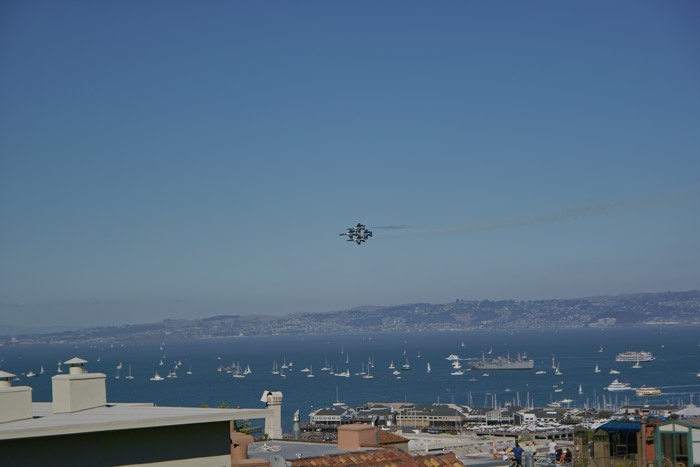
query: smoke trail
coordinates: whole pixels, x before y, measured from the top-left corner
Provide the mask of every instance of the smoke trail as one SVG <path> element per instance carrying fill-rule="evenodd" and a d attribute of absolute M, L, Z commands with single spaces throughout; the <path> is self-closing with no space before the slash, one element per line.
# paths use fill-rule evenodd
<path fill-rule="evenodd" d="M 385 225 L 383 226 L 372 226 L 369 228 L 374 229 L 395 230 L 409 229 L 410 227 L 411 226 L 401 225 Z"/>
<path fill-rule="evenodd" d="M 421 236 L 419 237 L 460 234 L 467 234 L 477 232 L 497 230 L 533 225 L 563 222 L 569 220 L 597 215 L 616 210 L 637 207 L 657 207 L 689 200 L 700 197 L 700 190 L 689 190 L 665 195 L 659 195 L 643 198 L 616 201 L 571 208 L 553 212 L 506 219 L 494 222 L 428 230 L 417 232 L 412 232 L 401 235 L 394 235 L 403 237 L 410 236 Z"/>

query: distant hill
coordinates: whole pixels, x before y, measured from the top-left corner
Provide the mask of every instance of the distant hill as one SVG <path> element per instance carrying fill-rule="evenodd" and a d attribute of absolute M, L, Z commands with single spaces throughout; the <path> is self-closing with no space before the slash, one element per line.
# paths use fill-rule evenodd
<path fill-rule="evenodd" d="M 456 301 L 443 304 L 417 303 L 389 306 L 362 306 L 347 310 L 319 313 L 299 313 L 283 316 L 257 316 L 223 315 L 196 320 L 168 319 L 158 323 L 103 327 L 64 331 L 47 334 L 26 334 L 0 337 L 0 344 L 47 342 L 88 342 L 219 338 L 262 335 L 323 334 L 369 332 L 402 332 L 510 329 L 530 329 L 659 325 L 700 325 L 700 290 L 681 292 L 646 293 L 571 299 L 538 300 L 528 301 L 502 300 Z"/>

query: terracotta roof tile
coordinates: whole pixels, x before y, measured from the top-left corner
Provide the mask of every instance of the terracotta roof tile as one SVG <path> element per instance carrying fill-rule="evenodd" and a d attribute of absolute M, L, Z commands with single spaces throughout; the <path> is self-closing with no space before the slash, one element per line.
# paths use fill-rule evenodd
<path fill-rule="evenodd" d="M 453 452 L 448 453 L 414 456 L 396 449 L 377 449 L 379 450 L 355 451 L 346 453 L 309 458 L 294 459 L 290 461 L 293 467 L 312 467 L 359 466 L 396 467 L 464 467 L 463 463 L 457 459 Z"/>
<path fill-rule="evenodd" d="M 389 431 L 379 430 L 379 443 L 382 444 L 408 443 L 409 439 L 395 434 Z"/>

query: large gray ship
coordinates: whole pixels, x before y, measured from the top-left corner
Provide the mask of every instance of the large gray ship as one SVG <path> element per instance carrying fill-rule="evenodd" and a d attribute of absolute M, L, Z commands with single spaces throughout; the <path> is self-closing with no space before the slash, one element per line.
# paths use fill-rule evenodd
<path fill-rule="evenodd" d="M 526 355 L 518 355 L 516 359 L 511 359 L 509 355 L 486 359 L 482 353 L 482 359 L 470 363 L 470 368 L 478 370 L 530 370 L 534 368 L 534 360 L 528 359 Z"/>

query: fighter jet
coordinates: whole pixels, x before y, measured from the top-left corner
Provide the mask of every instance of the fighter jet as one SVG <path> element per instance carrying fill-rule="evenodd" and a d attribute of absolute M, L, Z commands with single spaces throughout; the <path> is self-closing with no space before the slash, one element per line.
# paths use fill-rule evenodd
<path fill-rule="evenodd" d="M 357 226 L 347 228 L 345 232 L 338 235 L 341 236 L 348 236 L 347 241 L 354 242 L 359 245 L 363 243 L 370 237 L 372 237 L 372 232 L 366 228 L 365 224 L 357 223 Z"/>

